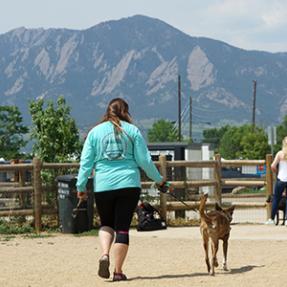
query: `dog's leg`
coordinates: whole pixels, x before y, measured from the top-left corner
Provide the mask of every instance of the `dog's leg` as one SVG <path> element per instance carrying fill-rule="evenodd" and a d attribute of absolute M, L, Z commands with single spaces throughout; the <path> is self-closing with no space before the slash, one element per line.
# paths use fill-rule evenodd
<path fill-rule="evenodd" d="M 211 273 L 209 274 L 214 275 L 215 275 L 215 267 L 219 266 L 218 265 L 217 257 L 216 257 L 218 249 L 218 240 L 216 239 L 212 239 L 211 248 L 212 246 L 212 256 Z"/>
<path fill-rule="evenodd" d="M 285 225 L 285 222 L 286 218 L 285 220 L 286 216 L 286 211 L 284 209 L 283 214 L 283 221 L 282 225 Z"/>
<path fill-rule="evenodd" d="M 287 195 L 287 191 L 285 189 L 285 198 L 284 199 L 282 209 L 283 207 L 283 224 L 285 225 L 286 220 L 286 216 L 287 208 L 286 209 L 287 205 L 286 207 L 287 203 L 287 197 L 286 199 Z"/>
<path fill-rule="evenodd" d="M 286 200 L 284 197 L 284 201 L 282 196 L 282 198 L 283 203 L 282 201 L 282 206 L 280 206 L 280 208 L 282 211 L 283 212 L 282 225 L 285 225 L 285 221 L 286 211 L 286 204 L 285 200 Z"/>
<path fill-rule="evenodd" d="M 209 273 L 211 268 L 210 265 L 209 259 L 209 255 L 208 252 L 209 254 L 208 248 L 209 250 L 209 239 L 207 235 L 203 235 L 203 244 L 205 252 L 205 260 L 207 267 L 208 273 Z"/>
<path fill-rule="evenodd" d="M 223 242 L 223 256 L 224 254 L 223 259 L 223 269 L 224 271 L 228 271 L 227 264 L 227 258 L 228 242 L 228 237 L 224 239 Z"/>

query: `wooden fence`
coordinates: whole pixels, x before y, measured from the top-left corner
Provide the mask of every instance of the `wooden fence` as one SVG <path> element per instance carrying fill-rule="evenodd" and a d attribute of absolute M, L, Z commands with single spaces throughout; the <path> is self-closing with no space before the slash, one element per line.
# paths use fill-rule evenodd
<path fill-rule="evenodd" d="M 225 195 L 221 192 L 223 186 L 227 185 L 240 186 L 266 186 L 266 196 L 272 194 L 273 178 L 270 166 L 272 161 L 272 155 L 266 155 L 266 160 L 226 160 L 222 161 L 220 155 L 216 155 L 214 160 L 190 161 L 167 161 L 165 156 L 160 156 L 159 161 L 155 163 L 159 168 L 162 175 L 166 178 L 168 169 L 181 167 L 188 168 L 213 168 L 213 178 L 205 180 L 195 180 L 173 181 L 171 182 L 174 187 L 183 189 L 188 188 L 203 187 L 210 186 L 214 187 L 214 193 L 215 201 L 221 203 Z M 42 215 L 51 214 L 57 214 L 57 208 L 47 208 L 42 204 L 43 191 L 46 187 L 42 184 L 41 171 L 48 170 L 79 168 L 79 163 L 42 163 L 38 158 L 34 158 L 32 163 L 22 163 L 6 165 L 0 165 L 0 172 L 11 171 L 18 175 L 18 181 L 13 183 L 6 183 L 4 187 L 2 182 L 0 188 L 0 193 L 15 193 L 19 195 L 20 203 L 20 209 L 0 210 L 0 216 L 14 216 L 21 215 L 34 217 L 34 223 L 36 232 L 40 232 L 42 223 Z M 264 178 L 244 180 L 234 179 L 226 179 L 222 178 L 221 171 L 222 167 L 235 167 L 250 166 L 263 165 L 266 164 L 266 175 Z M 177 210 L 190 210 L 198 207 L 198 202 L 190 201 L 185 202 L 189 207 L 186 206 L 179 202 L 173 202 L 167 201 L 167 195 L 160 193 L 160 212 L 165 219 L 168 211 Z M 270 206 L 265 203 L 251 203 L 245 202 L 234 204 L 240 208 L 258 208 L 266 207 L 268 216 L 270 214 Z M 21 196 L 28 193 L 32 194 L 33 209 L 21 209 Z M 26 170 L 32 172 L 32 179 L 30 183 L 26 182 L 23 175 Z M 143 188 L 149 188 L 153 183 L 146 181 L 141 183 Z"/>

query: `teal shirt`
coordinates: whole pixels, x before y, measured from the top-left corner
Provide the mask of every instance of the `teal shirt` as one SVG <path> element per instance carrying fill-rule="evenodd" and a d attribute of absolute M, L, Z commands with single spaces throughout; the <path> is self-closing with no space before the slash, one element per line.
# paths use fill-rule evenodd
<path fill-rule="evenodd" d="M 125 132 L 119 133 L 115 132 L 112 122 L 105 122 L 98 125 L 90 131 L 85 141 L 81 156 L 80 167 L 77 180 L 77 191 L 85 191 L 87 181 L 93 169 L 95 170 L 94 181 L 94 191 L 99 192 L 131 187 L 141 187 L 140 167 L 150 179 L 158 183 L 163 179 L 152 160 L 145 141 L 137 127 L 121 120 L 121 126 Z"/>

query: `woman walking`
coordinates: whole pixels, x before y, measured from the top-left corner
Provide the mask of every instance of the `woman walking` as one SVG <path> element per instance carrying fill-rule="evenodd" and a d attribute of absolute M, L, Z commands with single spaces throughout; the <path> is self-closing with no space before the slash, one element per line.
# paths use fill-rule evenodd
<path fill-rule="evenodd" d="M 279 151 L 277 153 L 274 160 L 271 165 L 271 168 L 274 173 L 277 173 L 277 178 L 274 190 L 274 193 L 272 201 L 272 205 L 271 218 L 265 223 L 268 224 L 275 224 L 274 221 L 275 216 L 277 213 L 280 200 L 281 200 L 283 191 L 287 188 L 287 137 L 285 137 L 282 142 L 282 149 Z M 287 226 L 287 221 L 285 217 L 285 226 Z M 287 204 L 286 207 L 285 215 L 287 215 Z"/>
<path fill-rule="evenodd" d="M 94 183 L 95 200 L 100 219 L 101 225 L 99 232 L 99 237 L 102 253 L 99 263 L 98 275 L 103 278 L 110 278 L 110 273 L 109 269 L 110 261 L 110 250 L 113 243 L 114 259 L 115 267 L 113 277 L 113 281 L 127 280 L 122 268 L 128 251 L 129 243 L 129 229 L 133 214 L 138 202 L 141 189 L 140 168 L 144 170 L 148 177 L 154 181 L 160 186 L 164 186 L 165 182 L 152 161 L 145 142 L 138 128 L 132 124 L 132 119 L 129 113 L 129 108 L 127 102 L 120 98 L 116 98 L 111 101 L 108 106 L 105 114 L 100 124 L 96 125 L 89 133 L 85 141 L 81 156 L 80 166 L 77 183 L 78 198 L 82 199 L 86 199 L 87 195 L 85 191 L 87 181 L 93 169 L 95 170 Z"/>

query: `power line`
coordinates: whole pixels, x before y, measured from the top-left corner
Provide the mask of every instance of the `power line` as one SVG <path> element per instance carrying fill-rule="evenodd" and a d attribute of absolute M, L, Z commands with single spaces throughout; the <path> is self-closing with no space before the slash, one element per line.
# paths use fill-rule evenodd
<path fill-rule="evenodd" d="M 197 110 L 202 112 L 213 113 L 219 113 L 226 112 L 226 109 L 221 109 L 223 110 L 217 109 L 210 109 L 202 107 L 196 106 L 195 107 L 194 105 L 193 110 Z"/>
<path fill-rule="evenodd" d="M 180 143 L 181 139 L 181 79 L 179 74 L 178 76 L 178 140 Z"/>
<path fill-rule="evenodd" d="M 253 99 L 252 114 L 252 122 L 253 132 L 255 128 L 255 120 L 256 104 L 256 93 L 257 81 L 255 80 L 253 80 Z"/>
<path fill-rule="evenodd" d="M 183 122 L 186 117 L 188 109 L 188 105 L 186 105 L 181 113 L 181 117 L 179 118 L 181 118 L 181 122 Z M 172 131 L 175 132 L 177 128 L 178 124 L 178 119 L 175 123 L 174 121 L 174 126 Z"/>
<path fill-rule="evenodd" d="M 189 140 L 191 143 L 192 139 L 192 96 L 190 95 L 189 110 Z"/>

